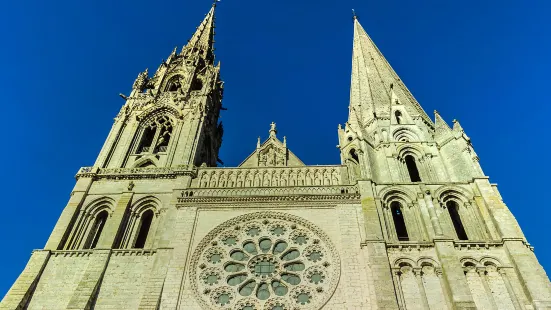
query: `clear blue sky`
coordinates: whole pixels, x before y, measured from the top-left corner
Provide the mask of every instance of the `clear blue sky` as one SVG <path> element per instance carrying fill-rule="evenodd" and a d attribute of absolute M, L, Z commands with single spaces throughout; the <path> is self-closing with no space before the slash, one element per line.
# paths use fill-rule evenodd
<path fill-rule="evenodd" d="M 307 164 L 335 164 L 339 162 L 337 148 L 337 124 L 346 122 L 351 68 L 352 33 L 351 8 L 356 10 L 364 27 L 428 113 L 436 108 L 449 123 L 457 117 L 471 138 L 484 170 L 499 187 L 506 203 L 516 216 L 544 267 L 551 271 L 551 251 L 549 247 L 549 177 L 551 173 L 548 136 L 550 113 L 551 30 L 550 23 L 551 3 L 544 1 L 479 0 L 447 1 L 284 0 L 279 1 L 223 0 L 218 9 L 216 47 L 226 85 L 224 104 L 228 109 L 221 115 L 226 129 L 220 156 L 228 166 L 236 166 L 255 148 L 257 136 L 267 137 L 270 122 L 277 122 L 280 135 L 286 135 L 290 149 Z M 0 155 L 3 162 L 1 236 L 4 253 L 1 259 L 0 296 L 4 295 L 25 265 L 32 250 L 43 247 L 70 194 L 78 167 L 92 165 L 123 102 L 118 93 L 128 94 L 136 75 L 148 66 L 153 71 L 173 48 L 185 43 L 211 6 L 209 0 L 165 1 L 123 0 L 59 1 L 4 1 L 0 15 L 2 46 L 0 50 L 4 146 Z"/>

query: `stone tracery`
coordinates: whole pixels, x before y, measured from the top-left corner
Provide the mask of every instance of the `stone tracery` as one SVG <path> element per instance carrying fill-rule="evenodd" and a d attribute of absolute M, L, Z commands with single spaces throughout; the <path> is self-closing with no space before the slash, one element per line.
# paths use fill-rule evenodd
<path fill-rule="evenodd" d="M 319 309 L 330 297 L 334 291 L 340 274 L 340 262 L 336 251 L 327 236 L 313 225 L 300 218 L 287 214 L 272 212 L 263 212 L 244 215 L 228 221 L 219 226 L 206 236 L 198 247 L 194 255 L 191 280 L 198 299 L 205 309 L 267 309 L 271 310 L 290 309 Z"/>

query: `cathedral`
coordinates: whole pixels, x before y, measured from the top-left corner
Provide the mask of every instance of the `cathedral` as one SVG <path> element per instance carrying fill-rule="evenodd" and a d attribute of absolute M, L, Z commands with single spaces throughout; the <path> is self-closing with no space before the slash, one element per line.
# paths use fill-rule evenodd
<path fill-rule="evenodd" d="M 435 110 L 433 119 L 422 109 L 355 17 L 349 115 L 337 133 L 341 164 L 307 166 L 288 148 L 286 138 L 279 136 L 275 123 L 267 124 L 268 138 L 250 146 L 253 151 L 238 167 L 216 167 L 224 129 L 219 121 L 224 89 L 219 62 L 215 61 L 214 48 L 215 4 L 182 50 L 174 50 L 156 71 L 139 73 L 118 115 L 94 165 L 79 169 L 73 191 L 44 248 L 33 251 L 26 266 L 0 304 L 0 309 L 183 309 L 187 310 L 426 309 L 551 309 L 551 283 L 498 190 L 482 170 L 469 138 L 457 120 L 450 126 Z"/>

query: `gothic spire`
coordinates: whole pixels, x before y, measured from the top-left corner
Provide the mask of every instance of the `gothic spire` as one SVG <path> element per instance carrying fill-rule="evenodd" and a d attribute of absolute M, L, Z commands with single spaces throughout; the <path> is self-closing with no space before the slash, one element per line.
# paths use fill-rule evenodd
<path fill-rule="evenodd" d="M 213 62 L 214 58 L 214 49 L 213 44 L 214 46 L 215 13 L 216 3 L 214 3 L 212 7 L 205 17 L 188 43 L 182 50 L 182 54 L 186 55 L 191 54 L 200 53 L 206 58 Z"/>
<path fill-rule="evenodd" d="M 403 83 L 361 25 L 356 15 L 354 15 L 354 37 L 352 69 L 349 124 L 353 127 L 360 125 L 361 128 L 373 119 L 384 117 L 389 117 L 391 104 L 403 104 L 408 112 L 411 116 L 420 115 L 428 124 L 432 124 L 431 120 Z"/>

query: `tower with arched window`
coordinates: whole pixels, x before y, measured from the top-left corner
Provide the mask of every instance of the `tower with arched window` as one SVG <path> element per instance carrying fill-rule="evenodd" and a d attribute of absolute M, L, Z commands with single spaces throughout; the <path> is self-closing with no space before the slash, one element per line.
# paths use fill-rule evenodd
<path fill-rule="evenodd" d="M 68 202 L 43 249 L 34 250 L 27 265 L 0 304 L 0 309 L 153 309 L 219 310 L 418 309 L 551 309 L 551 283 L 498 190 L 483 173 L 470 140 L 457 120 L 451 128 L 436 111 L 433 119 L 428 116 L 355 18 L 349 117 L 344 126 L 337 127 L 341 162 L 327 165 L 306 165 L 291 149 L 286 137 L 278 137 L 278 129 L 272 121 L 265 140 L 251 141 L 251 154 L 239 164 L 217 167 L 223 129 L 218 117 L 222 108 L 223 85 L 213 51 L 214 5 L 184 48 L 174 50 L 152 75 L 146 70 L 139 74 L 117 117 L 94 166 L 80 168 Z"/>

